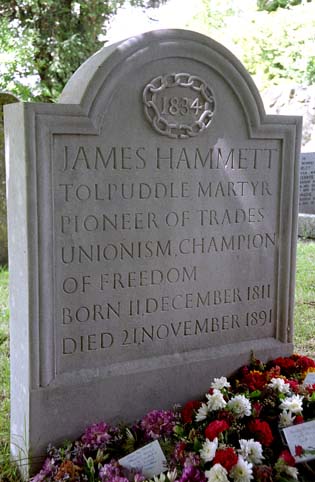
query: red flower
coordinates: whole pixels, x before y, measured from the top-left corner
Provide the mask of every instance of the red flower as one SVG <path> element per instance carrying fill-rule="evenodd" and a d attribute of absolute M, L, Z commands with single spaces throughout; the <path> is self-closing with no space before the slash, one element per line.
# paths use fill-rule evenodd
<path fill-rule="evenodd" d="M 192 401 L 190 401 L 185 404 L 183 408 L 181 413 L 183 422 L 186 423 L 192 423 L 193 419 L 193 415 L 195 410 L 199 409 L 200 405 L 201 407 L 201 402 L 196 400 Z"/>
<path fill-rule="evenodd" d="M 221 433 L 229 428 L 229 424 L 224 420 L 215 420 L 208 425 L 205 430 L 205 437 L 211 441 L 212 441 Z"/>
<path fill-rule="evenodd" d="M 280 376 L 281 374 L 281 370 L 279 366 L 272 366 L 268 372 L 266 372 L 266 378 L 269 382 L 272 378 L 276 378 Z"/>
<path fill-rule="evenodd" d="M 303 416 L 299 415 L 297 415 L 294 420 L 294 425 L 295 425 L 299 424 L 304 423 L 304 419 Z"/>
<path fill-rule="evenodd" d="M 296 446 L 295 447 L 295 456 L 299 457 L 303 455 L 304 454 L 304 450 L 302 446 L 298 445 Z"/>
<path fill-rule="evenodd" d="M 305 371 L 309 368 L 311 367 L 315 367 L 315 361 L 310 358 L 306 356 L 296 354 L 291 357 L 296 361 L 296 365 L 300 370 Z"/>
<path fill-rule="evenodd" d="M 262 410 L 263 406 L 261 403 L 256 401 L 257 402 L 252 403 L 252 410 L 253 416 L 257 418 L 260 414 Z"/>
<path fill-rule="evenodd" d="M 215 457 L 213 461 L 213 464 L 221 464 L 229 473 L 232 468 L 236 464 L 238 460 L 238 456 L 235 452 L 234 449 L 229 447 L 229 448 L 222 449 L 218 449 L 216 452 Z"/>
<path fill-rule="evenodd" d="M 285 382 L 289 384 L 291 389 L 294 393 L 298 393 L 299 389 L 299 385 L 298 381 L 294 380 L 290 380 L 290 379 Z"/>
<path fill-rule="evenodd" d="M 250 421 L 248 428 L 253 433 L 261 444 L 266 446 L 270 446 L 273 441 L 273 435 L 270 427 L 268 423 L 264 421 L 257 419 Z"/>
<path fill-rule="evenodd" d="M 244 365 L 246 366 L 243 366 L 240 370 L 242 378 L 243 377 L 245 377 L 249 372 L 250 371 L 248 366 Z"/>
<path fill-rule="evenodd" d="M 247 374 L 244 377 L 242 381 L 251 391 L 259 390 L 263 389 L 266 383 L 266 376 L 265 374 L 258 371 L 252 371 Z"/>
<path fill-rule="evenodd" d="M 230 426 L 232 425 L 235 420 L 235 415 L 231 412 L 229 412 L 225 410 L 220 410 L 217 414 L 217 419 L 219 420 L 223 420 Z"/>
<path fill-rule="evenodd" d="M 312 395 L 315 390 L 315 384 L 308 384 L 310 385 L 306 385 L 306 387 L 305 387 L 307 392 L 311 395 Z"/>
<path fill-rule="evenodd" d="M 285 450 L 281 452 L 279 458 L 283 459 L 285 463 L 289 466 L 294 467 L 295 465 L 295 460 L 294 458 L 288 450 Z"/>
<path fill-rule="evenodd" d="M 284 357 L 279 357 L 275 359 L 272 362 L 274 366 L 278 366 L 285 371 L 290 372 L 294 371 L 296 369 L 296 365 L 295 361 L 290 358 Z"/>
<path fill-rule="evenodd" d="M 258 465 L 260 466 L 255 465 L 253 468 L 254 477 L 257 482 L 273 482 L 272 472 L 272 468 L 268 466 L 264 465 Z"/>

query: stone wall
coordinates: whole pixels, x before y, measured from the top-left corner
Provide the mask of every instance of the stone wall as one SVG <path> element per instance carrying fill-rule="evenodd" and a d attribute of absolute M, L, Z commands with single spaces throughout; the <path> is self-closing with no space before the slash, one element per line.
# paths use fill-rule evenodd
<path fill-rule="evenodd" d="M 4 136 L 3 105 L 11 103 L 18 102 L 18 99 L 12 95 L 8 93 L 0 93 L 0 265 L 6 265 L 8 262 L 8 253 L 7 230 L 7 222 L 6 199 L 6 186 L 5 163 Z"/>

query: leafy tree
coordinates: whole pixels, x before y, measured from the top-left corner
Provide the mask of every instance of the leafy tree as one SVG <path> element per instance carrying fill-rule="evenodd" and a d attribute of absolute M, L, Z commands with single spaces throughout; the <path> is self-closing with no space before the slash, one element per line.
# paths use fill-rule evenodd
<path fill-rule="evenodd" d="M 86 59 L 100 48 L 104 42 L 100 39 L 100 35 L 105 33 L 105 24 L 116 11 L 117 7 L 123 4 L 125 0 L 2 0 L 0 4 L 0 51 L 4 52 L 0 57 L 2 61 L 0 88 L 4 90 L 10 90 L 24 100 L 51 101 L 56 100 L 70 76 L 82 63 Z M 23 81 L 26 77 L 33 80 L 33 86 L 27 86 Z M 132 0 L 131 4 L 143 4 L 142 0 Z"/>
<path fill-rule="evenodd" d="M 258 10 L 265 10 L 269 12 L 275 11 L 279 8 L 287 8 L 301 4 L 303 0 L 257 0 L 257 6 Z M 311 2 L 313 0 L 307 0 L 307 2 Z"/>

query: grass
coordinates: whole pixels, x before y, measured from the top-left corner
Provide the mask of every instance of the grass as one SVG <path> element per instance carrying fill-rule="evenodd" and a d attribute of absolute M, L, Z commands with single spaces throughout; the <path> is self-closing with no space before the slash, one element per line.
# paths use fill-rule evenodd
<path fill-rule="evenodd" d="M 314 328 L 315 318 L 315 242 L 301 241 L 298 246 L 296 280 L 295 321 L 295 333 L 294 337 L 295 351 L 299 353 L 307 355 L 315 359 L 315 332 Z"/>
<path fill-rule="evenodd" d="M 9 319 L 8 296 L 8 271 L 4 268 L 0 268 L 0 482 L 19 482 L 20 480 L 17 470 L 10 462 L 9 449 L 10 427 L 10 419 L 9 415 L 10 409 L 10 375 L 9 366 L 10 362 L 9 353 Z"/>
<path fill-rule="evenodd" d="M 314 328 L 315 316 L 315 242 L 303 241 L 299 241 L 297 253 L 296 292 L 295 317 L 295 330 L 294 343 L 296 352 L 302 354 L 315 358 L 315 332 Z M 9 454 L 9 368 L 9 320 L 8 297 L 8 270 L 0 268 L 0 482 L 20 482 L 18 474 L 14 466 L 10 465 Z"/>
<path fill-rule="evenodd" d="M 9 321 L 8 296 L 8 271 L 3 269 L 0 272 L 0 408 L 0 436 L 8 433 L 9 427 L 9 418 L 8 414 L 9 408 L 9 329 L 8 331 Z"/>

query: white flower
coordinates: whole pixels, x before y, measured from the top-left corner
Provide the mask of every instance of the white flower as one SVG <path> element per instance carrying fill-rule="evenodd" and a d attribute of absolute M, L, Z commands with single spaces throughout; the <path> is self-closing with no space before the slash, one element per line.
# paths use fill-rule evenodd
<path fill-rule="evenodd" d="M 150 481 L 148 482 L 165 482 L 166 480 L 166 476 L 169 481 L 170 482 L 175 482 L 175 481 L 177 477 L 177 470 L 175 469 L 172 471 L 168 471 L 166 475 L 163 473 L 159 474 L 158 476 L 154 476 L 154 479 L 150 479 Z"/>
<path fill-rule="evenodd" d="M 298 469 L 294 467 L 288 466 L 286 466 L 284 470 L 285 473 L 291 477 L 296 480 L 298 480 Z"/>
<path fill-rule="evenodd" d="M 195 418 L 197 422 L 198 422 L 202 421 L 206 419 L 209 413 L 209 411 L 208 406 L 204 403 L 203 402 L 201 406 L 198 410 Z"/>
<path fill-rule="evenodd" d="M 237 464 L 233 467 L 231 471 L 231 475 L 234 481 L 235 482 L 251 482 L 249 481 L 253 479 L 252 463 L 250 463 L 244 460 L 242 456 L 240 456 L 239 455 Z"/>
<path fill-rule="evenodd" d="M 293 414 L 301 413 L 302 412 L 302 408 L 303 396 L 297 395 L 291 395 L 293 396 L 285 398 L 283 401 L 280 405 L 280 409 L 287 410 Z"/>
<path fill-rule="evenodd" d="M 250 416 L 251 414 L 251 404 L 249 400 L 243 395 L 236 395 L 228 402 L 227 407 L 228 408 L 232 411 L 237 418 L 241 418 L 245 416 Z"/>
<path fill-rule="evenodd" d="M 158 476 L 154 476 L 154 479 L 150 479 L 150 482 L 165 482 L 166 480 L 166 476 L 162 473 Z"/>
<path fill-rule="evenodd" d="M 229 482 L 229 480 L 227 476 L 228 473 L 226 469 L 220 464 L 215 464 L 210 470 L 205 472 L 205 476 L 207 477 L 207 482 Z"/>
<path fill-rule="evenodd" d="M 280 393 L 286 394 L 290 393 L 290 385 L 287 383 L 281 378 L 272 378 L 268 386 L 275 390 L 276 390 Z"/>
<path fill-rule="evenodd" d="M 218 378 L 214 378 L 214 380 L 211 384 L 211 388 L 215 389 L 220 390 L 224 388 L 230 388 L 230 383 L 228 382 L 226 377 L 222 377 Z"/>
<path fill-rule="evenodd" d="M 239 442 L 241 448 L 239 452 L 245 460 L 252 463 L 253 464 L 257 464 L 261 463 L 264 458 L 263 453 L 262 445 L 258 442 L 252 439 L 248 440 L 242 439 Z"/>
<path fill-rule="evenodd" d="M 287 410 L 282 410 L 284 411 L 280 414 L 279 423 L 279 427 L 283 428 L 286 427 L 293 425 L 295 417 L 296 416 Z"/>
<path fill-rule="evenodd" d="M 172 471 L 168 471 L 167 473 L 167 477 L 169 481 L 170 482 L 175 482 L 175 481 L 177 477 L 177 470 L 175 469 Z"/>
<path fill-rule="evenodd" d="M 206 396 L 208 400 L 207 404 L 209 411 L 213 411 L 222 409 L 226 406 L 226 402 L 222 394 L 218 389 L 214 389 L 212 394 L 207 394 Z"/>
<path fill-rule="evenodd" d="M 200 455 L 204 462 L 209 462 L 213 460 L 218 446 L 218 438 L 216 438 L 212 441 L 206 439 L 200 451 Z"/>

